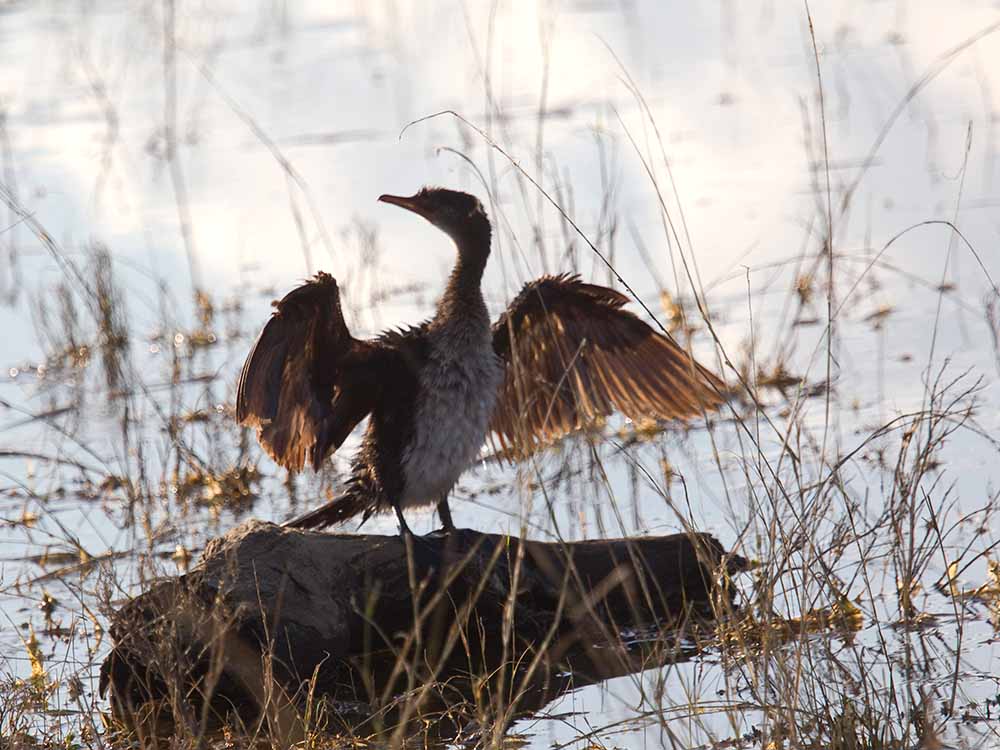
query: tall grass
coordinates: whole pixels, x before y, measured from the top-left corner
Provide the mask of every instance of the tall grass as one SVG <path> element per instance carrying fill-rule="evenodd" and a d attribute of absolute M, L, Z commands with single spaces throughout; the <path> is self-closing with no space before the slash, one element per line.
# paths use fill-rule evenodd
<path fill-rule="evenodd" d="M 746 293 L 726 295 L 703 281 L 668 150 L 649 102 L 623 65 L 621 75 L 639 121 L 611 112 L 592 137 L 602 182 L 597 218 L 579 215 L 571 169 L 547 151 L 548 93 L 543 75 L 533 132 L 527 139 L 512 130 L 494 87 L 493 54 L 483 56 L 485 116 L 448 115 L 462 131 L 450 154 L 488 199 L 505 273 L 599 269 L 590 276 L 630 292 L 650 323 L 667 329 L 723 374 L 737 395 L 724 408 L 685 427 L 610 422 L 506 473 L 488 461 L 458 492 L 484 509 L 503 505 L 525 537 L 612 536 L 645 526 L 650 505 L 675 529 L 698 531 L 709 499 L 723 511 L 713 529 L 727 546 L 756 562 L 751 574 L 737 579 L 738 606 L 721 596 L 705 621 L 668 622 L 639 633 L 596 632 L 593 639 L 609 650 L 604 699 L 623 706 L 605 725 L 561 709 L 586 676 L 560 673 L 514 637 L 518 600 L 506 602 L 497 670 L 443 678 L 438 665 L 420 662 L 421 631 L 403 635 L 401 649 L 382 667 L 401 676 L 384 691 L 369 685 L 365 705 L 333 705 L 309 683 L 288 687 L 275 677 L 267 654 L 250 669 L 269 711 L 253 726 L 232 726 L 210 700 L 225 665 L 213 662 L 195 702 L 179 682 L 166 687 L 169 700 L 124 727 L 96 692 L 96 668 L 109 649 L 107 625 L 125 600 L 160 578 L 188 570 L 206 542 L 252 512 L 309 505 L 338 488 L 338 463 L 315 478 L 287 476 L 262 457 L 252 434 L 234 424 L 231 401 L 234 372 L 260 321 L 246 319 L 244 300 L 262 291 L 246 285 L 229 299 L 213 292 L 199 275 L 182 164 L 177 156 L 179 123 L 174 3 L 164 5 L 164 127 L 170 178 L 192 279 L 193 300 L 178 299 L 169 279 L 151 280 L 152 296 L 124 286 L 114 249 L 93 245 L 81 256 L 61 246 L 5 176 L 2 193 L 10 225 L 31 236 L 59 267 L 62 279 L 32 300 L 40 361 L 8 364 L 44 405 L 9 404 L 16 417 L 2 457 L 29 467 L 24 473 L 4 472 L 3 505 L 8 536 L 28 555 L 16 578 L 3 578 L 3 596 L 38 609 L 27 629 L 9 621 L 1 665 L 0 734 L 10 746 L 105 747 L 157 736 L 175 746 L 376 743 L 433 745 L 457 727 L 464 743 L 500 746 L 513 728 L 531 733 L 524 709 L 561 731 L 556 747 L 637 745 L 639 732 L 666 747 L 912 748 L 999 745 L 1000 685 L 988 652 L 1000 617 L 995 488 L 974 499 L 960 498 L 953 461 L 970 452 L 992 462 L 998 447 L 984 413 L 994 374 L 962 369 L 938 356 L 912 363 L 907 376 L 922 386 L 921 404 L 898 414 L 887 402 L 884 381 L 874 397 L 839 379 L 840 365 L 862 341 L 877 340 L 883 360 L 887 320 L 898 313 L 914 316 L 932 337 L 943 329 L 941 309 L 960 307 L 996 347 L 997 286 L 979 306 L 944 278 L 921 278 L 891 262 L 888 251 L 901 235 L 859 254 L 838 240 L 859 185 L 910 100 L 994 26 L 944 53 L 894 108 L 854 180 L 838 185 L 831 179 L 823 59 L 812 36 L 817 89 L 806 105 L 819 197 L 798 254 L 773 267 L 745 269 Z M 381 245 L 375 228 L 354 222 L 340 235 L 338 255 L 363 260 L 344 288 L 352 318 L 377 329 L 385 301 L 435 293 L 379 277 Z M 200 71 L 281 168 L 305 263 L 311 267 L 313 238 L 333 246 L 310 186 L 260 123 L 217 83 L 207 67 Z M 658 206 L 662 237 L 642 236 L 618 207 L 620 166 L 639 164 L 649 203 Z M 858 289 L 906 283 L 931 291 L 937 309 L 878 307 L 865 317 L 854 314 Z M 162 664 L 189 658 L 182 647 L 194 628 L 211 627 L 205 640 L 230 638 L 228 620 L 183 621 L 160 642 Z M 627 278 L 618 272 L 626 227 L 637 253 L 648 259 L 647 278 Z M 467 624 L 458 619 L 442 637 L 452 653 L 477 661 Z M 42 436 L 43 450 L 12 443 L 29 429 Z M 865 425 L 857 399 L 875 404 L 878 421 Z M 668 248 L 673 277 L 665 278 L 658 248 Z M 978 256 L 979 249 L 960 238 L 953 251 Z M 540 31 L 547 50 L 553 33 L 548 16 Z M 84 536 L 105 542 L 88 550 Z M 418 621 L 431 611 L 418 601 Z"/>

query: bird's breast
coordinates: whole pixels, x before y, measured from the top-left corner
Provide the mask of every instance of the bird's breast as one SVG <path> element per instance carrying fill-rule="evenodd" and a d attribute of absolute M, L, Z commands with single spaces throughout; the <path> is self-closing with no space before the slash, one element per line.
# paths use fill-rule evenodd
<path fill-rule="evenodd" d="M 475 460 L 484 441 L 502 377 L 501 365 L 492 348 L 488 326 L 483 330 L 440 332 L 431 339 L 428 360 L 420 372 L 413 438 L 403 456 L 404 489 L 403 506 L 431 505 L 448 493 L 460 475 Z"/>

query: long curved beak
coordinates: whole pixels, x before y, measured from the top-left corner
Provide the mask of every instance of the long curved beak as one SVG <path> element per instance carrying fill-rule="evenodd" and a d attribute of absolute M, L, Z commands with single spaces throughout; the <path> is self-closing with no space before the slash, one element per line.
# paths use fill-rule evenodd
<path fill-rule="evenodd" d="M 420 202 L 416 199 L 416 195 L 409 197 L 398 196 L 387 194 L 379 195 L 378 201 L 395 205 L 415 213 L 426 218 L 426 213 L 424 208 Z"/>

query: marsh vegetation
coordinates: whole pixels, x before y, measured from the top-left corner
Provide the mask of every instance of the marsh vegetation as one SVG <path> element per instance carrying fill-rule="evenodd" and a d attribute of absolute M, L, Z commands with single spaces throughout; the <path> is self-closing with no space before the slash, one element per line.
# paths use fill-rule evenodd
<path fill-rule="evenodd" d="M 428 314 L 451 257 L 438 235 L 376 208 L 375 196 L 440 182 L 479 194 L 498 229 L 485 288 L 493 312 L 526 280 L 544 272 L 572 271 L 635 296 L 634 308 L 670 332 L 738 393 L 724 409 L 682 426 L 608 421 L 514 467 L 485 458 L 461 480 L 452 505 L 458 525 L 544 541 L 706 531 L 754 564 L 735 580 L 736 606 L 720 600 L 713 625 L 618 633 L 629 669 L 597 683 L 569 687 L 513 723 L 508 691 L 482 691 L 468 712 L 481 720 L 468 743 L 563 747 L 808 748 L 928 748 L 1000 746 L 1000 550 L 997 381 L 1000 374 L 997 140 L 1000 17 L 988 3 L 961 2 L 945 15 L 935 3 L 722 4 L 710 10 L 657 3 L 344 3 L 316 9 L 292 3 L 13 3 L 0 5 L 0 276 L 3 382 L 0 386 L 0 578 L 0 744 L 96 748 L 130 743 L 97 691 L 111 612 L 157 580 L 189 570 L 209 541 L 250 517 L 280 521 L 336 493 L 345 465 L 337 458 L 318 474 L 287 475 L 262 455 L 253 434 L 232 419 L 235 376 L 273 298 L 320 268 L 339 278 L 352 330 L 369 333 Z M 177 703 L 175 746 L 270 741 L 264 724 L 255 737 L 208 730 Z M 331 740 L 317 728 L 312 745 L 381 742 L 363 731 Z M 364 531 L 393 533 L 389 517 L 371 519 Z M 419 533 L 436 524 L 429 514 L 410 520 Z"/>

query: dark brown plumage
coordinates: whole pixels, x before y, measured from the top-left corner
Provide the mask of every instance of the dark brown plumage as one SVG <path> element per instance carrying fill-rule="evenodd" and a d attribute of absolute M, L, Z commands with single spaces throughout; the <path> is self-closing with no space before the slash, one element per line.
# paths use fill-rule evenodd
<path fill-rule="evenodd" d="M 674 340 L 653 330 L 631 312 L 621 309 L 629 300 L 625 295 L 606 287 L 584 283 L 575 275 L 545 276 L 527 284 L 493 326 L 493 348 L 506 364 L 504 382 L 490 426 L 503 453 L 522 457 L 600 417 L 619 411 L 629 418 L 685 419 L 720 405 L 726 385 L 689 356 Z"/>
<path fill-rule="evenodd" d="M 399 459 L 413 432 L 413 416 L 418 390 L 417 373 L 427 356 L 426 324 L 405 330 L 389 331 L 369 342 L 351 338 L 342 317 L 337 283 L 330 275 L 322 272 L 274 304 L 275 309 L 246 360 L 239 383 L 237 397 L 237 420 L 249 426 L 256 426 L 262 446 L 277 463 L 295 472 L 307 464 L 317 471 L 328 456 L 337 450 L 360 422 L 371 414 L 362 446 L 354 460 L 346 488 L 335 505 L 325 506 L 324 515 L 315 518 L 316 525 L 326 526 L 391 506 L 404 487 Z M 307 515 L 293 524 L 302 527 L 313 526 Z"/>
<path fill-rule="evenodd" d="M 366 416 L 371 416 L 343 495 L 288 524 L 299 527 L 320 527 L 394 507 L 402 530 L 408 531 L 401 508 L 436 503 L 446 529 L 452 527 L 446 496 L 460 473 L 471 463 L 490 430 L 506 456 L 523 456 L 599 417 L 619 411 L 632 418 L 684 419 L 721 404 L 724 384 L 695 361 L 669 337 L 659 334 L 623 307 L 629 299 L 613 289 L 581 282 L 575 275 L 545 276 L 528 284 L 491 328 L 480 286 L 490 247 L 490 223 L 478 200 L 463 192 L 426 188 L 410 198 L 383 196 L 379 199 L 414 211 L 446 232 L 457 243 L 458 259 L 433 318 L 414 328 L 386 333 L 369 341 L 352 338 L 342 317 L 336 280 L 324 272 L 282 298 L 251 351 L 239 381 L 236 417 L 244 424 L 257 426 L 263 447 L 279 464 L 296 471 L 308 463 L 316 470 Z"/>
<path fill-rule="evenodd" d="M 237 418 L 240 422 L 258 426 L 262 443 L 271 455 L 289 469 L 300 470 L 306 462 L 317 470 L 328 453 L 338 448 L 358 423 L 370 412 L 377 394 L 374 383 L 353 377 L 352 363 L 358 364 L 373 353 L 371 347 L 352 338 L 343 319 L 337 283 L 329 274 L 320 272 L 308 283 L 293 290 L 274 305 L 275 311 L 258 338 L 245 363 L 238 385 Z"/>

